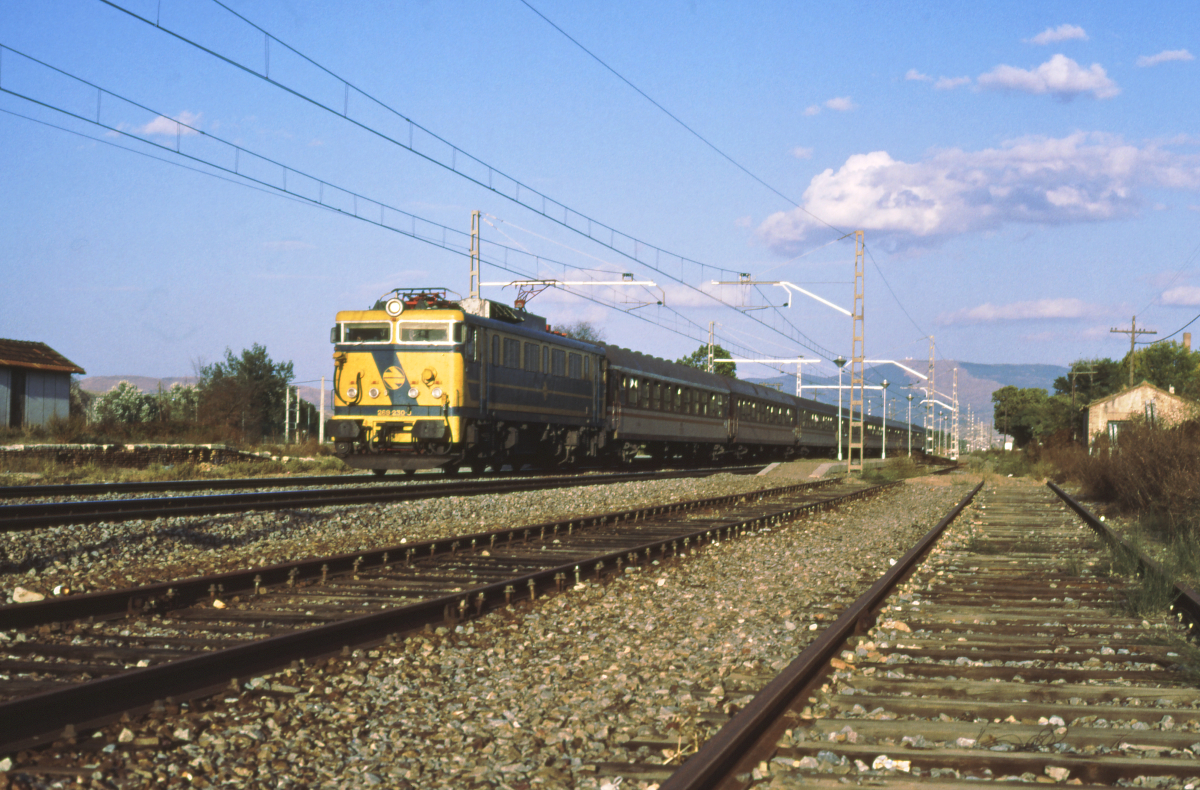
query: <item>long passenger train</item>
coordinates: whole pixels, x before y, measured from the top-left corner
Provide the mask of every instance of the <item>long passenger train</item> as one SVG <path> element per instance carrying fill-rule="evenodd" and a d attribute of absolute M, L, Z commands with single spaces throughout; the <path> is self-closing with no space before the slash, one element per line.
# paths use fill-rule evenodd
<path fill-rule="evenodd" d="M 780 460 L 807 454 L 831 455 L 837 444 L 837 408 L 744 381 L 720 376 L 608 344 L 583 342 L 552 331 L 543 318 L 493 301 L 474 298 L 451 300 L 443 289 L 395 290 L 382 296 L 370 310 L 338 312 L 330 337 L 334 347 L 334 412 L 326 427 L 336 455 L 349 465 L 385 474 L 388 469 L 411 471 L 439 467 L 453 474 L 465 465 L 477 474 L 487 468 L 566 465 L 578 462 L 625 464 L 642 452 L 662 461 L 718 463 L 755 459 Z M 865 454 L 879 456 L 884 439 L 880 417 L 867 417 L 864 432 Z M 897 453 L 908 447 L 908 425 L 887 424 L 887 449 Z M 924 446 L 924 429 L 912 427 L 912 446 Z M 847 442 L 848 420 L 843 420 L 843 443 Z"/>

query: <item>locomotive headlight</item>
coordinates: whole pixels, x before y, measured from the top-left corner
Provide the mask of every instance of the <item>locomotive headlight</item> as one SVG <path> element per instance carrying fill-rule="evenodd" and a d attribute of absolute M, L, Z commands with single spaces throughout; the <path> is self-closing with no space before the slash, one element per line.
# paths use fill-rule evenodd
<path fill-rule="evenodd" d="M 444 393 L 441 387 L 434 387 L 431 391 L 431 395 L 436 399 L 441 399 Z"/>
<path fill-rule="evenodd" d="M 348 398 L 352 399 L 358 397 L 358 391 L 356 387 L 352 386 L 347 389 L 346 393 Z"/>
<path fill-rule="evenodd" d="M 399 299 L 393 298 L 386 302 L 385 309 L 388 314 L 394 317 L 398 316 L 403 312 L 404 306 L 403 302 Z"/>
<path fill-rule="evenodd" d="M 368 392 L 369 397 L 373 399 L 378 398 L 380 394 L 380 390 L 376 387 L 372 387 Z"/>
<path fill-rule="evenodd" d="M 408 397 L 413 399 L 417 398 L 419 394 L 419 390 L 415 387 L 411 387 L 408 391 Z"/>

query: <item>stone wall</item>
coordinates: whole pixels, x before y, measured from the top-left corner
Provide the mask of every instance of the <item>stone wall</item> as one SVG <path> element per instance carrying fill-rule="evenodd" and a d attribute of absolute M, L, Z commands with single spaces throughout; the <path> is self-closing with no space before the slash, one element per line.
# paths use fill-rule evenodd
<path fill-rule="evenodd" d="M 216 466 L 239 461 L 270 461 L 273 456 L 242 451 L 220 445 L 119 444 L 38 444 L 0 446 L 0 471 L 12 460 L 29 458 L 69 466 L 92 465 L 142 469 L 154 465 L 168 466 L 185 463 L 207 463 Z"/>

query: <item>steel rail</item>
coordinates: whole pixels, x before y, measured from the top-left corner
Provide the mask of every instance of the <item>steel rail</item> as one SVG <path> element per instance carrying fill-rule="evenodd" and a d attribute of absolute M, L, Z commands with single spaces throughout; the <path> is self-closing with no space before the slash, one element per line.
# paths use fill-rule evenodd
<path fill-rule="evenodd" d="M 322 567 L 334 574 L 354 569 L 356 561 L 363 570 L 390 563 L 399 564 L 411 557 L 426 559 L 476 548 L 488 548 L 495 542 L 506 543 L 571 530 L 576 527 L 640 520 L 666 513 L 744 502 L 830 486 L 840 482 L 841 477 L 824 480 L 666 505 L 640 507 L 514 527 L 389 546 L 332 556 L 311 558 L 255 568 L 117 590 L 49 598 L 36 602 L 0 606 L 0 631 L 93 617 L 99 619 L 121 617 L 135 613 L 159 611 L 160 607 L 177 608 L 208 599 L 214 586 L 227 596 L 319 578 L 324 574 Z"/>
<path fill-rule="evenodd" d="M 984 485 L 982 481 L 863 595 L 844 611 L 838 619 L 762 690 L 660 786 L 660 790 L 714 790 L 722 785 L 753 752 L 753 746 L 773 730 L 783 713 L 791 707 L 799 695 L 821 679 L 829 670 L 828 662 L 851 636 L 874 619 L 875 611 L 935 543 L 946 528 L 972 500 Z"/>
<path fill-rule="evenodd" d="M 87 496 L 102 494 L 156 493 L 160 492 L 281 488 L 298 488 L 308 486 L 332 486 L 396 484 L 396 480 L 406 480 L 409 485 L 426 484 L 431 485 L 461 483 L 454 475 L 427 475 L 442 479 L 442 483 L 427 483 L 423 480 L 400 476 L 380 477 L 365 473 L 348 473 L 339 475 L 321 475 L 286 477 L 197 479 L 183 480 L 164 480 L 116 483 L 78 483 L 35 485 L 0 486 L 0 499 L 19 499 Z M 734 474 L 754 473 L 762 469 L 762 465 L 746 466 L 716 467 L 686 471 L 728 472 Z M 473 480 L 492 480 L 523 476 L 537 478 L 537 473 L 518 471 L 494 472 L 484 476 L 473 476 Z M 600 469 L 578 468 L 576 474 L 607 471 Z M 656 470 L 638 472 L 649 474 Z M 674 471 L 669 468 L 660 471 Z"/>
<path fill-rule="evenodd" d="M 1133 560 L 1139 567 L 1138 576 L 1152 574 L 1164 579 L 1169 578 L 1161 564 L 1142 553 L 1130 543 L 1111 529 L 1108 525 L 1098 519 L 1080 503 L 1052 481 L 1047 481 L 1047 486 L 1069 506 L 1099 536 L 1115 551 L 1120 551 Z M 1178 617 L 1186 621 L 1189 632 L 1194 632 L 1200 622 L 1200 597 L 1194 590 L 1179 583 L 1173 583 L 1173 601 L 1169 608 Z"/>
<path fill-rule="evenodd" d="M 587 476 L 563 476 L 440 483 L 416 483 L 348 489 L 310 489 L 187 496 L 35 503 L 0 506 L 0 532 L 23 531 L 57 525 L 220 514 L 262 510 L 273 510 L 402 501 L 442 496 L 462 496 L 529 491 L 654 480 L 701 477 L 713 474 L 713 469 L 661 472 L 634 472 Z"/>
<path fill-rule="evenodd" d="M 842 497 L 786 507 L 720 528 L 707 527 L 611 552 L 460 591 L 424 601 L 161 664 L 125 672 L 0 703 L 0 753 L 10 752 L 73 734 L 127 712 L 144 711 L 163 701 L 178 701 L 218 692 L 233 680 L 285 668 L 296 661 L 328 656 L 347 648 L 377 644 L 397 634 L 409 633 L 433 622 L 456 621 L 456 612 L 469 612 L 466 601 L 484 596 L 478 613 L 508 606 L 507 590 L 528 588 L 531 598 L 559 586 L 559 580 L 587 564 L 600 576 L 602 567 L 616 567 L 618 559 L 649 557 L 644 553 L 694 539 L 698 545 L 724 528 L 727 535 L 741 534 L 804 513 L 873 494 L 899 484 L 889 483 L 858 490 Z M 21 618 L 18 608 L 41 609 L 42 618 L 65 614 L 49 601 L 0 608 L 5 618 L 0 627 L 11 627 L 9 617 Z M 701 501 L 706 502 L 762 499 L 761 491 Z M 94 595 L 97 602 L 102 597 L 128 600 L 129 590 Z M 776 490 L 785 492 L 817 487 L 822 484 L 807 483 Z M 672 513 L 678 506 L 663 506 L 654 510 Z M 322 561 L 305 561 L 310 570 Z M 404 549 L 430 544 L 405 544 Z M 604 517 L 586 517 L 581 522 Z M 630 514 L 653 510 L 645 508 Z"/>

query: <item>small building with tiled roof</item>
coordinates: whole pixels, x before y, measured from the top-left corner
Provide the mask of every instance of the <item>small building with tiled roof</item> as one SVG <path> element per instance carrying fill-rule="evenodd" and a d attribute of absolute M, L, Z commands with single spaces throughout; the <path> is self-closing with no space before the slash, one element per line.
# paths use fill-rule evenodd
<path fill-rule="evenodd" d="M 20 428 L 47 424 L 54 415 L 65 419 L 69 414 L 70 392 L 70 378 L 73 373 L 84 374 L 84 370 L 44 343 L 33 341 L 0 339 L 0 426 Z"/>
<path fill-rule="evenodd" d="M 1174 393 L 1174 387 L 1168 392 L 1144 380 L 1141 383 L 1095 401 L 1088 406 L 1088 423 L 1089 449 L 1101 435 L 1107 435 L 1112 443 L 1116 443 L 1120 429 L 1131 420 L 1142 419 L 1164 425 L 1172 425 L 1197 415 L 1197 404 Z"/>

